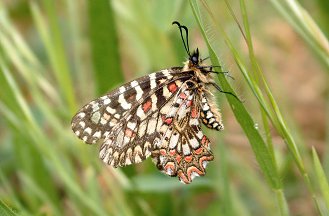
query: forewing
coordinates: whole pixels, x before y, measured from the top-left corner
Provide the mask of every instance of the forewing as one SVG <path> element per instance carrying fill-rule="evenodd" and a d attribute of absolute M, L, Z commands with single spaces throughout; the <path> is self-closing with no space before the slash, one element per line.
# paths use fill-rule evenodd
<path fill-rule="evenodd" d="M 174 100 L 175 96 L 185 81 L 191 78 L 189 74 L 175 74 L 172 78 L 167 80 L 154 92 L 143 97 L 136 106 L 132 107 L 127 114 L 122 117 L 117 125 L 114 126 L 106 137 L 100 151 L 100 158 L 107 164 L 109 164 L 115 167 L 128 165 L 134 163 L 139 163 L 148 157 L 154 148 L 154 141 L 159 139 L 161 135 L 160 135 L 157 130 L 158 125 L 162 125 L 162 119 L 161 117 L 168 107 Z"/>
<path fill-rule="evenodd" d="M 194 177 L 205 175 L 205 170 L 207 163 L 213 159 L 213 155 L 210 149 L 210 143 L 208 138 L 202 133 L 199 119 L 200 113 L 200 97 L 198 92 L 193 90 L 189 90 L 183 86 L 169 109 L 169 111 L 163 118 L 163 124 L 158 129 L 161 139 L 155 143 L 155 149 L 152 153 L 152 158 L 158 169 L 170 176 L 178 176 L 183 183 L 191 183 Z"/>
<path fill-rule="evenodd" d="M 73 118 L 71 123 L 72 129 L 78 138 L 89 144 L 95 143 L 99 140 L 107 137 L 114 126 L 118 124 L 130 111 L 134 107 L 143 101 L 144 98 L 151 95 L 172 79 L 174 78 L 176 73 L 180 71 L 179 69 L 175 70 L 170 69 L 168 70 L 164 70 L 147 75 L 132 81 L 89 103 L 83 107 L 78 112 Z"/>

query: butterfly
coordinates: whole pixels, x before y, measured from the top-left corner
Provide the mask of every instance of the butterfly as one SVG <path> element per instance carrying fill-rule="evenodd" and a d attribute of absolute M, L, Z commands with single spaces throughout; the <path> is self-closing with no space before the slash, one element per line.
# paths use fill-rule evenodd
<path fill-rule="evenodd" d="M 131 81 L 119 87 L 105 95 L 94 100 L 82 107 L 72 119 L 72 129 L 76 136 L 88 144 L 102 143 L 99 154 L 100 159 L 105 163 L 113 167 L 120 167 L 141 162 L 149 157 L 151 157 L 157 168 L 169 176 L 177 176 L 181 182 L 188 184 L 197 176 L 205 176 L 207 163 L 214 159 L 209 140 L 201 130 L 201 123 L 211 129 L 220 131 L 224 129 L 219 111 L 214 102 L 213 94 L 209 90 L 211 86 L 224 93 L 232 93 L 223 91 L 212 79 L 211 74 L 220 73 L 212 70 L 213 66 L 208 66 L 203 64 L 204 59 L 200 58 L 198 49 L 190 53 L 188 41 L 188 28 L 175 20 L 173 24 L 177 25 L 186 51 L 188 55 L 188 59 L 182 67 L 173 67 L 156 72 Z M 182 33 L 185 32 L 185 40 Z"/>

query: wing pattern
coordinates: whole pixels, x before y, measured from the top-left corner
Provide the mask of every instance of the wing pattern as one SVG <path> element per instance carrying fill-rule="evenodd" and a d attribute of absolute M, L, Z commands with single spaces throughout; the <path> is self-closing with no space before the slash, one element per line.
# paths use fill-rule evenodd
<path fill-rule="evenodd" d="M 211 98 L 204 89 L 203 83 L 197 80 L 194 70 L 184 70 L 181 66 L 156 72 L 132 81 L 93 101 L 84 106 L 72 119 L 72 129 L 78 138 L 89 144 L 102 142 L 99 155 L 100 159 L 105 163 L 114 167 L 120 167 L 141 162 L 150 156 L 159 170 L 170 176 L 177 176 L 184 183 L 190 183 L 197 176 L 202 176 L 206 173 L 205 169 L 208 162 L 214 158 L 210 148 L 210 141 L 203 133 L 201 129 L 201 123 L 212 129 L 222 130 L 221 116 L 217 109 L 211 102 Z"/>
<path fill-rule="evenodd" d="M 219 112 L 212 102 L 211 102 L 213 99 L 212 95 L 206 96 L 206 93 L 202 92 L 200 95 L 201 101 L 201 118 L 204 125 L 211 129 L 214 129 L 219 131 L 224 129 L 224 125 L 223 125 L 221 120 L 221 116 Z M 210 98 L 210 102 L 209 100 Z"/>
<path fill-rule="evenodd" d="M 144 160 L 150 155 L 153 148 L 153 143 L 155 139 L 160 137 L 160 136 L 157 130 L 157 125 L 162 123 L 160 118 L 159 120 L 160 110 L 165 110 L 167 106 L 173 100 L 176 93 L 185 81 L 191 77 L 187 76 L 178 76 L 166 82 L 166 84 L 159 88 L 155 92 L 144 97 L 142 101 L 133 108 L 121 119 L 119 123 L 112 128 L 101 147 L 100 154 L 100 158 L 106 163 L 115 167 L 128 165 L 132 163 L 138 163 Z"/>
<path fill-rule="evenodd" d="M 204 176 L 206 166 L 209 161 L 213 160 L 213 156 L 210 147 L 210 143 L 207 137 L 202 133 L 199 120 L 200 112 L 199 108 L 200 98 L 195 89 L 189 90 L 186 85 L 183 85 L 177 95 L 174 102 L 170 104 L 169 112 L 162 116 L 162 124 L 158 127 L 161 139 L 154 143 L 156 148 L 152 153 L 153 160 L 159 170 L 170 176 L 178 176 L 181 182 L 186 183 L 190 183 L 195 176 Z"/>
<path fill-rule="evenodd" d="M 80 109 L 76 115 L 73 118 L 71 123 L 72 129 L 78 138 L 89 144 L 93 144 L 98 142 L 98 140 L 107 138 L 113 127 L 119 123 L 121 119 L 129 113 L 131 109 L 142 102 L 144 98 L 152 94 L 165 85 L 173 79 L 173 75 L 177 70 L 162 70 L 162 71 L 153 73 L 132 81 L 89 103 Z"/>

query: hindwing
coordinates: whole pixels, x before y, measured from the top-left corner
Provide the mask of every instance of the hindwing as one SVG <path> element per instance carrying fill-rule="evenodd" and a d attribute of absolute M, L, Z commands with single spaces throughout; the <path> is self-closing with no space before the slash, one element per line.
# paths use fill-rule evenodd
<path fill-rule="evenodd" d="M 201 106 L 200 96 L 197 90 L 188 90 L 187 86 L 183 84 L 175 99 L 170 105 L 169 111 L 163 117 L 162 115 L 163 123 L 158 129 L 161 136 L 160 140 L 155 143 L 155 149 L 152 153 L 153 160 L 159 170 L 170 176 L 178 176 L 183 183 L 190 183 L 197 176 L 201 176 L 205 175 L 205 170 L 207 163 L 213 159 L 213 155 L 210 149 L 210 143 L 208 138 L 202 133 L 200 123 L 200 104 Z"/>

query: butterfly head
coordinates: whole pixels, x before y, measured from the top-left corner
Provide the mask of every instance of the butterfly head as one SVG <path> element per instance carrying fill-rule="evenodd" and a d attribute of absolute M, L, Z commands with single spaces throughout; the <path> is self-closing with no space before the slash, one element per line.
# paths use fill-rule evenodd
<path fill-rule="evenodd" d="M 199 57 L 199 50 L 197 49 L 191 54 L 189 49 L 188 34 L 188 28 L 185 26 L 180 24 L 179 22 L 175 21 L 171 24 L 174 24 L 178 26 L 180 32 L 181 38 L 183 42 L 184 47 L 189 57 L 189 65 L 194 67 L 198 65 L 199 65 L 200 60 Z M 185 32 L 185 37 L 184 39 L 183 32 Z"/>
<path fill-rule="evenodd" d="M 200 64 L 201 60 L 199 57 L 199 52 L 198 47 L 189 57 L 189 64 L 192 66 L 196 67 Z"/>
<path fill-rule="evenodd" d="M 198 48 L 194 51 L 191 53 L 189 49 L 188 34 L 188 28 L 185 26 L 176 21 L 175 21 L 171 24 L 174 24 L 178 26 L 180 32 L 181 38 L 183 42 L 184 47 L 189 57 L 188 62 L 188 67 L 191 68 L 199 68 L 199 67 L 204 59 L 201 59 L 200 56 Z M 185 38 L 184 35 L 184 31 L 185 33 Z"/>
<path fill-rule="evenodd" d="M 183 68 L 183 71 L 189 71 L 193 70 L 195 73 L 197 78 L 203 82 L 208 83 L 211 78 L 210 76 L 210 72 L 212 72 L 211 68 L 213 67 L 209 66 L 206 66 L 202 64 L 204 60 L 208 58 L 202 59 L 200 58 L 200 54 L 198 48 L 194 51 L 191 53 L 189 49 L 188 34 L 188 28 L 185 26 L 176 21 L 175 21 L 171 24 L 174 24 L 178 26 L 183 44 L 186 51 L 189 57 Z"/>

